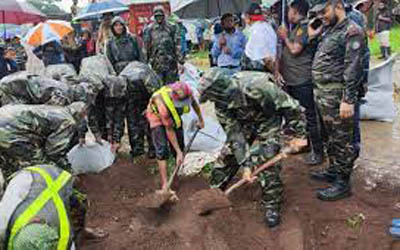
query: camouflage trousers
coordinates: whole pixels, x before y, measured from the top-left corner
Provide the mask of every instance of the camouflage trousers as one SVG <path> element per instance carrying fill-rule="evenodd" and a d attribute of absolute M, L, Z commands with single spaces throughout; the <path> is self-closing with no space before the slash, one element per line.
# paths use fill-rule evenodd
<path fill-rule="evenodd" d="M 329 171 L 339 174 L 342 178 L 347 179 L 350 177 L 355 161 L 357 157 L 353 144 L 354 122 L 354 118 L 346 119 L 340 119 L 340 106 L 343 92 L 342 88 L 321 89 L 320 86 L 315 92 L 317 103 L 322 120 L 322 127 L 325 137 L 325 147 L 326 147 L 329 160 Z"/>
<path fill-rule="evenodd" d="M 128 130 L 130 146 L 131 146 L 131 156 L 138 156 L 144 154 L 145 150 L 145 135 L 148 143 L 148 152 L 154 152 L 154 147 L 152 141 L 149 125 L 144 113 L 147 107 L 148 101 L 149 103 L 149 99 L 143 95 L 141 96 L 129 96 L 127 103 L 127 110 L 126 114 Z"/>
<path fill-rule="evenodd" d="M 120 142 L 122 137 L 124 133 L 125 126 L 126 98 L 105 98 L 104 106 L 105 108 L 105 125 L 107 136 L 107 140 L 111 142 Z"/>
<path fill-rule="evenodd" d="M 106 120 L 105 113 L 105 103 L 104 90 L 103 90 L 101 91 L 100 91 L 96 98 L 95 103 L 95 104 L 90 106 L 89 109 L 88 114 L 88 118 L 89 126 L 93 134 L 100 134 L 102 138 L 102 139 L 107 140 Z"/>
<path fill-rule="evenodd" d="M 282 202 L 283 184 L 280 178 L 281 166 L 279 163 L 259 174 L 257 181 L 262 191 L 261 206 L 266 209 L 275 209 L 280 210 L 280 206 Z M 251 147 L 248 157 L 251 166 L 259 166 L 271 159 L 279 153 L 280 147 L 278 138 L 271 136 L 267 131 L 263 130 L 261 126 L 253 136 L 253 138 L 248 141 L 250 145 L 255 141 L 256 141 Z M 225 189 L 239 171 L 240 167 L 234 155 L 232 154 L 227 154 L 220 159 L 221 164 L 215 164 L 221 166 L 215 166 L 211 173 L 210 183 L 211 187 Z M 228 144 L 227 147 L 230 148 L 233 146 Z"/>

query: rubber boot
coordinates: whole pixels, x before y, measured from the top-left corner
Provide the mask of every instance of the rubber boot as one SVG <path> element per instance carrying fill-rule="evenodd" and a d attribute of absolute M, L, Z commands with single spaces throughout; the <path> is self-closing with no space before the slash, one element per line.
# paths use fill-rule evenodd
<path fill-rule="evenodd" d="M 337 178 L 337 174 L 332 170 L 328 169 L 320 170 L 311 172 L 310 174 L 310 178 L 314 180 L 326 182 L 330 183 L 334 183 L 335 182 Z"/>
<path fill-rule="evenodd" d="M 348 197 L 351 196 L 351 188 L 349 182 L 349 178 L 338 177 L 332 185 L 333 186 L 317 191 L 317 198 L 323 201 L 335 201 L 343 199 Z"/>
<path fill-rule="evenodd" d="M 266 225 L 270 228 L 272 228 L 278 226 L 280 223 L 280 212 L 276 209 L 267 209 L 265 214 L 264 221 Z"/>

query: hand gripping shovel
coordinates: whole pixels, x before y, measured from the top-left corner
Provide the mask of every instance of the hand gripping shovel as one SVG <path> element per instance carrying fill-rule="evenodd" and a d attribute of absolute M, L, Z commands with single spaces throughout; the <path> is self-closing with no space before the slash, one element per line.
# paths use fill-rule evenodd
<path fill-rule="evenodd" d="M 197 128 L 194 133 L 189 142 L 183 153 L 183 161 L 180 165 L 176 166 L 172 174 L 169 179 L 167 184 L 168 188 L 168 192 L 156 192 L 152 194 L 146 196 L 142 198 L 138 201 L 138 206 L 148 208 L 160 208 L 167 203 L 168 203 L 172 200 L 177 200 L 177 197 L 175 193 L 171 192 L 169 192 L 170 190 L 172 184 L 176 176 L 183 164 L 186 155 L 189 151 L 200 129 L 198 128 Z"/>
<path fill-rule="evenodd" d="M 231 202 L 229 201 L 228 196 L 235 190 L 247 183 L 247 180 L 241 179 L 224 192 L 219 189 L 209 189 L 196 192 L 190 199 L 193 208 L 197 214 L 202 215 L 206 215 L 210 213 L 215 210 L 226 208 L 231 206 Z M 286 147 L 280 153 L 270 160 L 259 167 L 252 173 L 251 177 L 255 177 L 263 171 L 274 165 L 282 159 L 287 157 L 287 155 L 293 151 L 291 147 Z"/>

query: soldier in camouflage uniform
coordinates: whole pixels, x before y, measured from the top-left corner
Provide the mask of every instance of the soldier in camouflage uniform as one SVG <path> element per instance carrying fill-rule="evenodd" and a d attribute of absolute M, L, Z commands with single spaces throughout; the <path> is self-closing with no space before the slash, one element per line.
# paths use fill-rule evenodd
<path fill-rule="evenodd" d="M 162 80 L 164 84 L 169 84 L 178 80 L 178 68 L 181 68 L 184 63 L 184 57 L 181 53 L 180 44 L 180 37 L 179 30 L 176 25 L 173 25 L 165 21 L 165 13 L 162 6 L 158 6 L 154 8 L 153 14 L 156 21 L 148 26 L 144 31 L 143 37 L 146 51 L 146 57 L 149 64 L 151 64 L 152 68 L 159 76 Z"/>
<path fill-rule="evenodd" d="M 282 125 L 285 124 L 284 131 L 294 133 L 298 136 L 305 137 L 305 125 L 300 106 L 296 100 L 292 98 L 273 83 L 272 75 L 260 72 L 244 71 L 236 74 L 231 78 L 221 69 L 213 68 L 204 75 L 200 84 L 201 102 L 209 100 L 214 102 L 217 116 L 227 135 L 227 141 L 220 166 L 214 168 L 211 175 L 211 185 L 224 190 L 241 167 L 248 176 L 249 170 L 264 163 L 279 153 L 281 147 L 280 136 Z M 281 165 L 277 164 L 259 175 L 258 181 L 262 190 L 261 204 L 266 209 L 265 222 L 270 228 L 278 225 L 280 221 L 280 209 L 282 201 L 283 184 L 280 178 Z"/>
<path fill-rule="evenodd" d="M 85 133 L 81 133 L 86 125 L 84 117 L 86 113 L 86 105 L 82 102 L 75 102 L 66 107 L 62 107 L 42 105 L 25 105 L 21 104 L 15 105 L 8 105 L 0 108 L 0 166 L 6 178 L 19 169 L 30 165 L 46 163 L 54 163 L 66 170 L 71 169 L 65 156 L 73 146 L 78 143 L 78 138 L 84 138 Z"/>
<path fill-rule="evenodd" d="M 126 117 L 127 119 L 128 131 L 132 158 L 144 154 L 144 138 L 146 134 L 149 147 L 148 150 L 148 155 L 150 159 L 155 157 L 154 147 L 151 138 L 149 126 L 148 122 L 144 114 L 150 99 L 154 92 L 155 92 L 162 87 L 162 82 L 155 72 L 146 64 L 139 62 L 132 62 L 121 72 L 120 76 L 126 78 L 128 82 L 127 93 L 126 99 L 127 99 Z"/>
<path fill-rule="evenodd" d="M 106 53 L 109 60 L 113 66 L 118 75 L 130 62 L 135 61 L 144 61 L 142 50 L 139 45 L 137 38 L 132 35 L 127 33 L 127 31 L 124 20 L 118 16 L 112 20 L 111 27 L 113 37 L 108 41 Z"/>
<path fill-rule="evenodd" d="M 3 78 L 0 82 L 0 107 L 9 104 L 42 104 L 62 106 L 68 105 L 73 102 L 80 101 L 87 102 L 90 95 L 89 87 L 86 83 L 70 86 L 62 82 L 57 81 L 25 72 L 20 72 Z"/>
<path fill-rule="evenodd" d="M 355 161 L 357 157 L 353 143 L 354 122 L 353 118 L 354 112 L 354 105 L 358 100 L 359 92 L 363 77 L 363 68 L 362 61 L 365 43 L 362 29 L 347 17 L 342 0 L 320 0 L 312 9 L 323 22 L 325 31 L 320 37 L 323 27 L 315 29 L 309 27 L 309 36 L 311 40 L 321 38 L 314 60 L 312 68 L 313 79 L 315 83 L 315 96 L 322 116 L 323 122 L 328 138 L 326 146 L 330 164 L 326 170 L 311 173 L 311 178 L 334 183 L 331 187 L 319 190 L 316 195 L 320 200 L 333 201 L 348 197 L 351 193 L 349 181 Z"/>

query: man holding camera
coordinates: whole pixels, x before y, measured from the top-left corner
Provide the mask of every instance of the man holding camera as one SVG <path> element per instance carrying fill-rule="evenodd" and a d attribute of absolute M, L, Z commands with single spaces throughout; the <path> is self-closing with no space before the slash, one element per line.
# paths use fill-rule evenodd
<path fill-rule="evenodd" d="M 353 145 L 354 121 L 354 105 L 357 101 L 363 70 L 362 60 L 365 43 L 363 30 L 347 17 L 343 0 L 319 0 L 312 10 L 322 22 L 322 26 L 316 27 L 310 24 L 308 30 L 309 40 L 321 39 L 313 62 L 312 73 L 315 86 L 315 95 L 327 135 L 327 151 L 329 159 L 328 169 L 312 173 L 311 178 L 332 183 L 330 187 L 317 191 L 317 198 L 326 201 L 335 201 L 352 195 L 349 182 L 355 160 L 357 156 Z"/>

